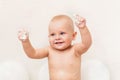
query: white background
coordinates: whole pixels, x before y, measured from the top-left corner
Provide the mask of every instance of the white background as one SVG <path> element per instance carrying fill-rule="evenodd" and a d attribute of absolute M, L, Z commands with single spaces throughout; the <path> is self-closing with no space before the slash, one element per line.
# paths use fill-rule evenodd
<path fill-rule="evenodd" d="M 41 67 L 42 64 L 44 64 L 45 59 L 37 60 L 31 59 L 27 57 L 23 51 L 21 44 L 17 37 L 17 32 L 19 28 L 24 27 L 30 30 L 30 38 L 32 43 L 34 47 L 42 47 L 48 45 L 48 30 L 47 30 L 49 22 L 52 17 L 57 14 L 66 14 L 73 18 L 72 16 L 77 13 L 86 18 L 88 27 L 91 33 L 93 41 L 93 43 L 90 49 L 82 57 L 83 60 L 92 59 L 97 59 L 102 61 L 108 68 L 110 72 L 110 76 L 111 80 L 120 80 L 119 74 L 120 72 L 120 35 L 119 37 L 120 31 L 120 26 L 119 22 L 120 16 L 120 9 L 119 0 L 0 0 L 0 62 L 8 61 L 11 60 L 20 61 L 24 63 L 29 72 L 29 75 L 32 75 L 31 79 L 35 77 L 36 77 L 36 73 L 37 69 Z M 76 42 L 80 40 L 80 36 L 79 33 L 76 39 Z"/>

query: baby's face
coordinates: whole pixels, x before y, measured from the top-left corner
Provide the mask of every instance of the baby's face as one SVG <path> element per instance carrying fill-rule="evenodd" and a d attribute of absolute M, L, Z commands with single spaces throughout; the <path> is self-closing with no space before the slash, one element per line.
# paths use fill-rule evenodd
<path fill-rule="evenodd" d="M 63 50 L 71 46 L 71 43 L 75 36 L 75 34 L 73 28 L 69 25 L 70 24 L 65 22 L 67 21 L 62 20 L 60 21 L 56 21 L 51 23 L 49 27 L 49 40 L 51 47 L 52 47 L 59 50 Z"/>

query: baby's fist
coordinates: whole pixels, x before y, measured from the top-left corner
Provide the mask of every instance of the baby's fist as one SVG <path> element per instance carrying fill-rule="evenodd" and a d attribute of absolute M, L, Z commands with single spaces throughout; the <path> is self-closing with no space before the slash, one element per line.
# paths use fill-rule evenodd
<path fill-rule="evenodd" d="M 82 17 L 78 15 L 75 15 L 75 24 L 78 28 L 82 28 L 86 26 L 86 22 L 85 18 Z"/>
<path fill-rule="evenodd" d="M 29 36 L 29 34 L 27 30 L 26 29 L 22 29 L 18 31 L 18 37 L 21 42 L 22 40 L 22 42 L 27 40 Z"/>

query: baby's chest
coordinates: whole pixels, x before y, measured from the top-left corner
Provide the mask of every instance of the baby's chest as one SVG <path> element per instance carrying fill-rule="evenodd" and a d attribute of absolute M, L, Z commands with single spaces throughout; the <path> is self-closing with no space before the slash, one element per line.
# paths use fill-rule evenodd
<path fill-rule="evenodd" d="M 80 57 L 76 57 L 74 54 L 70 53 L 68 54 L 59 54 L 51 55 L 49 58 L 49 62 L 51 65 L 62 66 L 73 66 L 79 63 L 80 61 Z"/>

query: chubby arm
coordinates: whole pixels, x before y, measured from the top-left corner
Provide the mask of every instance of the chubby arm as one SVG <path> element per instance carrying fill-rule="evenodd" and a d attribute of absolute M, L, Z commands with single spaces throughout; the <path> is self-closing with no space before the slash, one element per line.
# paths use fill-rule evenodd
<path fill-rule="evenodd" d="M 75 22 L 75 23 L 79 30 L 81 35 L 81 41 L 82 39 L 81 43 L 76 44 L 76 50 L 77 50 L 79 54 L 81 54 L 87 51 L 91 45 L 92 43 L 91 35 L 86 25 L 86 21 L 85 18 L 81 17 L 78 15 L 76 15 L 77 22 Z"/>
<path fill-rule="evenodd" d="M 18 37 L 22 44 L 24 50 L 27 56 L 34 59 L 38 59 L 43 58 L 48 56 L 48 48 L 47 47 L 45 48 L 36 49 L 32 46 L 30 41 L 29 38 L 28 32 L 26 30 L 22 30 L 18 32 Z"/>

